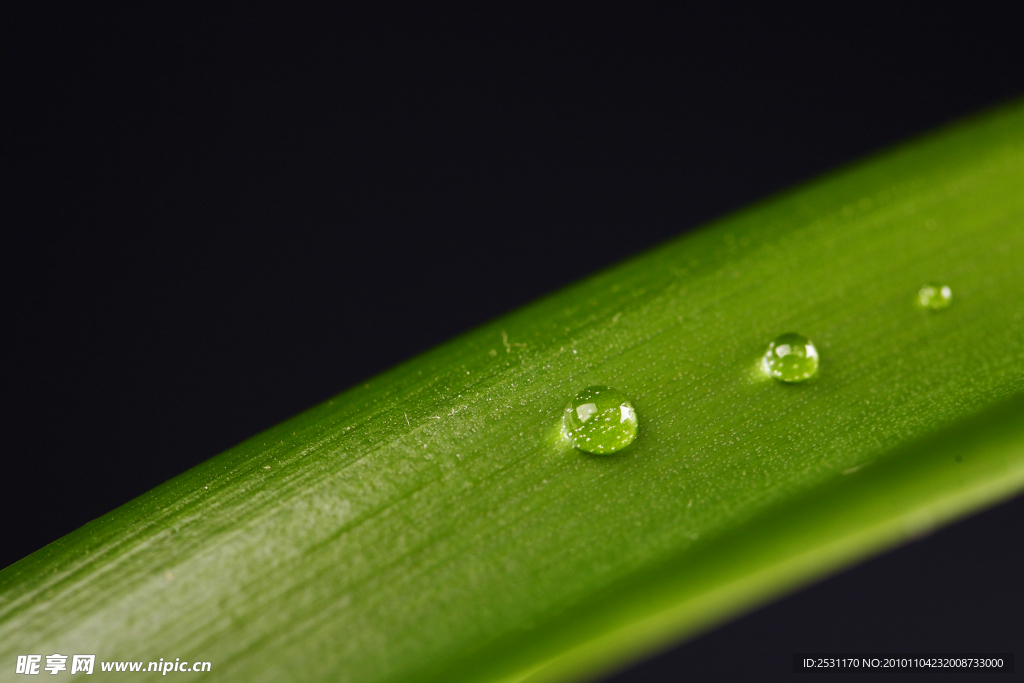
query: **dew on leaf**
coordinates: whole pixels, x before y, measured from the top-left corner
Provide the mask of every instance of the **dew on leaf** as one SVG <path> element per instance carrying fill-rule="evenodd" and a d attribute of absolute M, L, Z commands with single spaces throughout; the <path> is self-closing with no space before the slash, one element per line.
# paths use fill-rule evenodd
<path fill-rule="evenodd" d="M 817 373 L 819 361 L 817 351 L 812 341 L 801 335 L 794 333 L 787 333 L 779 336 L 770 343 L 763 359 L 763 366 L 766 372 L 774 378 L 787 383 L 801 382 L 811 378 Z"/>
<path fill-rule="evenodd" d="M 952 294 L 950 286 L 931 283 L 921 286 L 917 296 L 917 301 L 920 306 L 932 310 L 939 310 L 948 307 L 951 302 Z"/>
<path fill-rule="evenodd" d="M 578 393 L 566 408 L 563 417 L 563 430 L 576 449 L 593 454 L 608 454 L 616 452 L 628 446 L 635 439 L 638 429 L 638 422 L 635 411 L 627 397 L 619 391 L 603 386 L 591 386 Z"/>

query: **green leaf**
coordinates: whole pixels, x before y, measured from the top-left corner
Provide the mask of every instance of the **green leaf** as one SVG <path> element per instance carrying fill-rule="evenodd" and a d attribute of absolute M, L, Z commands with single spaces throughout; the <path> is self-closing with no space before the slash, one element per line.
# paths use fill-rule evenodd
<path fill-rule="evenodd" d="M 210 681 L 555 681 L 587 676 L 706 627 L 812 579 L 1024 489 L 1024 194 L 1024 105 L 1020 102 L 912 143 L 731 216 L 574 285 L 422 355 L 223 453 L 0 572 L 0 662 L 25 653 L 95 653 L 100 661 L 173 659 L 211 661 Z M 590 455 L 571 448 L 562 431 L 562 412 L 573 397 L 589 386 L 609 386 L 629 397 L 640 425 L 634 443 L 617 453 Z M 789 385 L 767 377 L 761 362 L 769 341 L 790 331 L 813 339 L 820 359 L 814 378 Z M 916 303 L 925 282 L 951 287 L 950 306 L 936 311 Z"/>

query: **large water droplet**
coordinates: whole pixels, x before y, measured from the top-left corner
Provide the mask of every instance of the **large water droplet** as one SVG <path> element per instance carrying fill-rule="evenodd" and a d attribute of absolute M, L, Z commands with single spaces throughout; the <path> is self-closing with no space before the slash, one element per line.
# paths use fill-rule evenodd
<path fill-rule="evenodd" d="M 593 386 L 585 389 L 576 395 L 566 408 L 563 417 L 563 429 L 575 448 L 588 453 L 597 454 L 607 454 L 616 452 L 632 443 L 638 432 L 638 422 L 634 409 L 626 396 L 617 390 L 602 386 Z"/>
<path fill-rule="evenodd" d="M 812 377 L 817 373 L 819 361 L 817 351 L 812 341 L 801 335 L 794 333 L 787 333 L 779 336 L 769 344 L 763 360 L 763 366 L 767 373 L 776 379 L 785 382 L 802 382 Z"/>
<path fill-rule="evenodd" d="M 929 283 L 922 286 L 918 293 L 917 301 L 920 306 L 932 310 L 938 310 L 948 307 L 951 301 L 952 293 L 949 286 L 932 283 Z"/>

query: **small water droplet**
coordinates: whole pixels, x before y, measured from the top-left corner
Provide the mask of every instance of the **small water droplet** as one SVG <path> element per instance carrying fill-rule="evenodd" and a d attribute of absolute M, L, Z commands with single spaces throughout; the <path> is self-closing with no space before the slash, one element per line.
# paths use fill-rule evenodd
<path fill-rule="evenodd" d="M 572 440 L 574 447 L 585 452 L 595 454 L 608 454 L 616 452 L 628 446 L 635 439 L 638 429 L 638 422 L 635 411 L 627 397 L 619 391 L 603 386 L 593 386 L 585 389 L 576 395 L 564 411 L 563 420 L 563 429 L 568 438 Z"/>
<path fill-rule="evenodd" d="M 932 310 L 939 310 L 948 307 L 951 302 L 952 294 L 950 286 L 932 283 L 929 283 L 922 286 L 919 291 L 917 297 L 917 301 L 920 306 Z"/>
<path fill-rule="evenodd" d="M 801 382 L 811 378 L 817 373 L 819 361 L 817 350 L 812 341 L 801 335 L 794 333 L 787 333 L 779 336 L 769 344 L 763 360 L 763 365 L 766 372 L 774 378 L 787 383 Z"/>

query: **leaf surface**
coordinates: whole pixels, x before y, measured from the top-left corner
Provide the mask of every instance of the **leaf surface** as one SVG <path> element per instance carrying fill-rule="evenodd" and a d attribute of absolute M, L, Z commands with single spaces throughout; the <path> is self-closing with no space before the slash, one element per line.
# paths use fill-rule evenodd
<path fill-rule="evenodd" d="M 911 143 L 730 216 L 598 274 L 421 355 L 211 459 L 0 572 L 0 661 L 25 653 L 96 653 L 98 660 L 210 660 L 210 681 L 554 681 L 585 677 L 736 614 L 796 586 L 1024 488 L 1024 231 L 1024 104 L 1018 102 Z M 630 396 L 641 426 L 635 444 L 617 454 L 594 456 L 574 451 L 561 436 L 561 411 L 576 391 L 600 383 Z M 770 339 L 790 330 L 812 338 L 821 354 L 817 378 L 785 386 L 765 376 L 759 361 Z M 950 308 L 930 312 L 913 305 L 919 286 L 935 280 L 954 291 Z"/>

